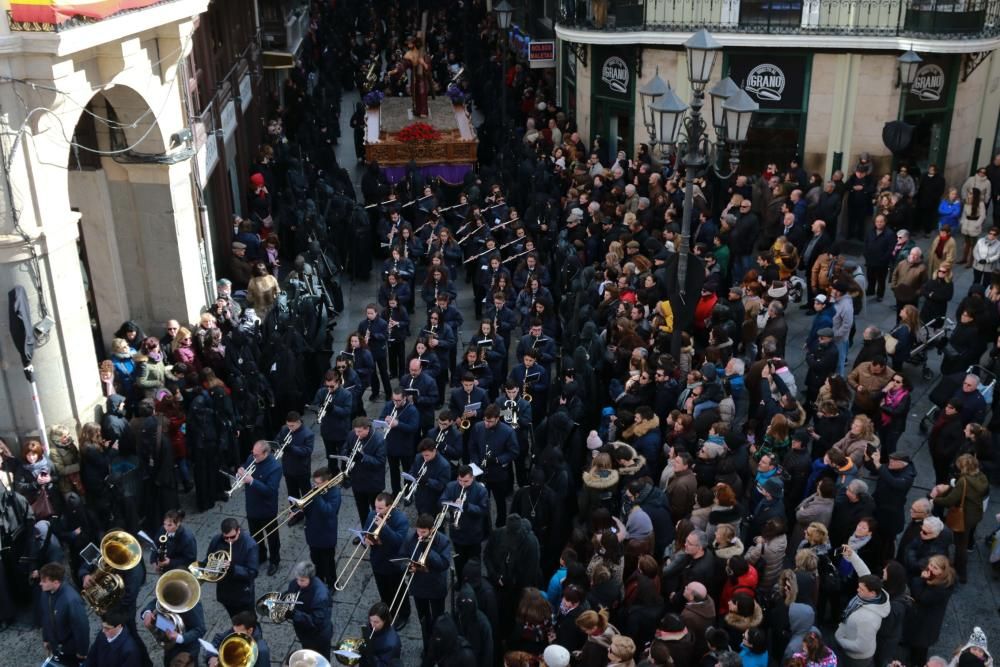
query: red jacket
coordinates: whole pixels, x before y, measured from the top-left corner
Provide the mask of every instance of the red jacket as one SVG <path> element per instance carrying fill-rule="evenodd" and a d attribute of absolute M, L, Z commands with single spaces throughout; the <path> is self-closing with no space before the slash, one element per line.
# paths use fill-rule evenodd
<path fill-rule="evenodd" d="M 756 569 L 753 565 L 749 565 L 749 571 L 737 579 L 736 583 L 732 582 L 731 577 L 727 577 L 720 597 L 718 610 L 721 617 L 729 612 L 728 603 L 733 596 L 738 593 L 744 593 L 749 595 L 754 599 L 758 581 L 758 573 Z"/>
<path fill-rule="evenodd" d="M 713 293 L 709 295 L 702 295 L 696 305 L 694 317 L 694 325 L 697 330 L 706 330 L 706 323 L 711 317 L 714 306 L 718 303 L 718 298 L 717 294 Z"/>

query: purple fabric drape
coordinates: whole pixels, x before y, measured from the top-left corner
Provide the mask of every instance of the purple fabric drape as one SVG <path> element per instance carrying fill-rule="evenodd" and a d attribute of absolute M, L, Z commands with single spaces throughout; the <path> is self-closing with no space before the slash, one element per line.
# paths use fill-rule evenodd
<path fill-rule="evenodd" d="M 417 167 L 425 178 L 441 177 L 447 184 L 461 184 L 465 175 L 472 170 L 472 164 L 439 164 Z M 383 171 L 390 182 L 394 184 L 404 179 L 406 174 L 406 165 L 384 167 Z"/>

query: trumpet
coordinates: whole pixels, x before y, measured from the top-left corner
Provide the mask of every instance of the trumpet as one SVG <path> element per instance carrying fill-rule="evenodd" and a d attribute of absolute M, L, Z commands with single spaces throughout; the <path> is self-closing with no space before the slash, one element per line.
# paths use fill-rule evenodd
<path fill-rule="evenodd" d="M 467 487 L 464 487 L 459 496 L 450 507 L 454 508 L 452 523 L 453 528 L 458 528 L 463 512 L 464 504 L 467 494 Z"/>
<path fill-rule="evenodd" d="M 404 573 L 390 606 L 392 622 L 395 622 L 403 603 L 407 598 L 409 590 L 417 571 L 427 571 L 426 562 L 432 549 L 436 536 L 444 522 L 449 508 L 445 505 L 438 514 L 430 531 L 425 538 L 418 538 L 413 550 L 407 559 L 408 567 Z"/>
<path fill-rule="evenodd" d="M 244 472 L 236 477 L 230 489 L 224 492 L 225 497 L 228 500 L 243 487 L 245 481 L 248 477 L 252 476 L 256 469 L 256 462 L 252 460 L 249 465 L 244 468 Z"/>
<path fill-rule="evenodd" d="M 284 594 L 276 591 L 267 593 L 260 597 L 255 604 L 256 611 L 259 618 L 269 618 L 273 623 L 280 624 L 290 619 L 296 606 L 303 603 L 299 600 L 300 591 Z"/>
<path fill-rule="evenodd" d="M 405 490 L 404 502 L 408 503 L 412 502 L 415 493 L 420 483 L 426 474 L 427 470 L 427 463 L 425 460 L 418 471 L 417 478 L 413 478 L 403 472 L 404 480 L 409 483 Z"/>
<path fill-rule="evenodd" d="M 200 566 L 196 563 L 191 563 L 188 567 L 189 572 L 197 579 L 201 581 L 214 582 L 218 582 L 227 575 L 232 559 L 232 548 L 233 542 L 228 542 L 229 547 L 228 552 L 220 550 L 207 554 L 205 566 Z"/>
<path fill-rule="evenodd" d="M 317 419 L 316 423 L 321 425 L 324 418 L 329 405 L 332 399 L 334 391 L 329 389 L 317 414 Z"/>
<path fill-rule="evenodd" d="M 354 547 L 348 559 L 347 565 L 333 585 L 336 591 L 344 590 L 371 548 L 369 541 L 375 544 L 379 544 L 381 530 L 386 524 L 392 512 L 403 498 L 408 489 L 404 488 L 394 497 L 393 501 L 387 509 L 385 515 L 375 515 L 367 529 L 362 534 L 363 539 Z"/>
<path fill-rule="evenodd" d="M 370 326 L 366 331 L 364 338 L 364 340 L 366 347 L 369 346 L 370 342 L 371 333 Z"/>
<path fill-rule="evenodd" d="M 279 444 L 274 454 L 274 458 L 279 461 L 282 459 L 285 448 L 290 444 L 292 440 L 294 435 L 293 431 L 289 430 L 287 434 Z"/>
<path fill-rule="evenodd" d="M 393 428 L 395 424 L 390 422 L 394 422 L 397 418 L 398 414 L 398 408 L 394 405 L 392 410 L 387 417 L 386 421 L 389 425 L 383 434 L 383 439 L 387 438 L 387 437 Z"/>

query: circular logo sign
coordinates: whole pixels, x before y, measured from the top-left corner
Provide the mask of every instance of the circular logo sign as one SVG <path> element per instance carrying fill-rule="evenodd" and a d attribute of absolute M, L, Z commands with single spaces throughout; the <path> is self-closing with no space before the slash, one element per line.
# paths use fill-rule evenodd
<path fill-rule="evenodd" d="M 601 80 L 613 91 L 622 94 L 627 94 L 630 75 L 628 68 L 625 62 L 621 57 L 613 56 L 607 59 L 602 66 L 601 75 Z"/>
<path fill-rule="evenodd" d="M 939 101 L 944 88 L 945 76 L 942 68 L 935 64 L 924 64 L 918 71 L 910 92 L 922 101 Z"/>
<path fill-rule="evenodd" d="M 763 63 L 754 67 L 747 75 L 744 87 L 745 91 L 761 100 L 774 101 L 781 101 L 786 81 L 784 72 L 778 66 L 768 63 Z"/>

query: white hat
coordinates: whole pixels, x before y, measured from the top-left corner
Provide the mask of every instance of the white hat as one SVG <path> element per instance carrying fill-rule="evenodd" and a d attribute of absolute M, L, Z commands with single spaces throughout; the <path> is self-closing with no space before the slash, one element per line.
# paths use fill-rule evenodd
<path fill-rule="evenodd" d="M 597 434 L 596 430 L 591 430 L 586 440 L 586 443 L 589 450 L 595 450 L 599 449 L 604 445 L 601 439 Z"/>
<path fill-rule="evenodd" d="M 570 652 L 565 648 L 559 645 L 553 644 L 546 647 L 543 653 L 543 661 L 547 667 L 567 667 L 570 663 Z"/>

